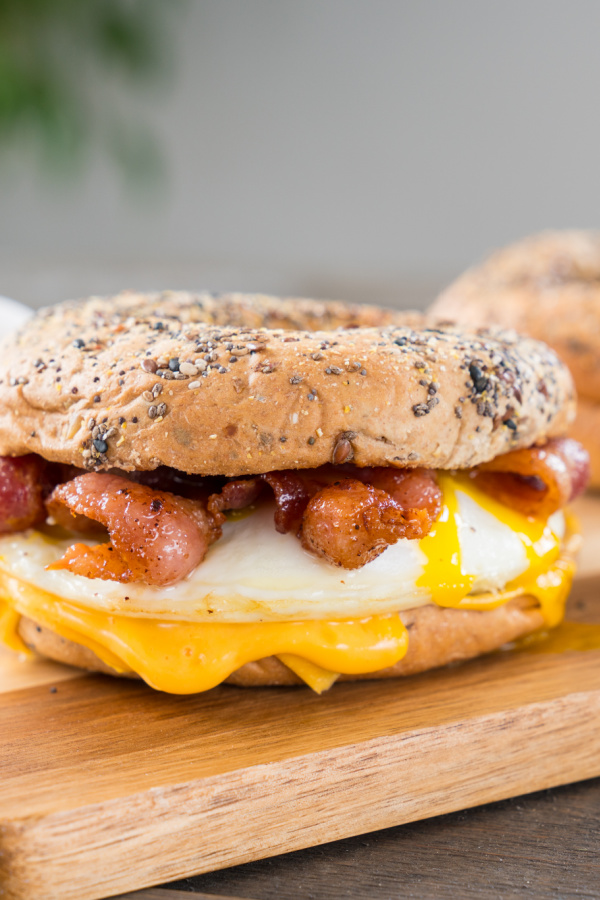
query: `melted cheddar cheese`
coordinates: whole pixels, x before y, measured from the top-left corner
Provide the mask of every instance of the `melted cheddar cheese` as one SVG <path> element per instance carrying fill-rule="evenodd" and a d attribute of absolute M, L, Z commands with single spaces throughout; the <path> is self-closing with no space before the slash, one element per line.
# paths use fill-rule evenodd
<path fill-rule="evenodd" d="M 172 693 L 190 693 L 210 689 L 246 663 L 275 655 L 316 691 L 327 689 L 341 673 L 361 674 L 392 666 L 404 656 L 408 648 L 408 636 L 399 612 L 328 619 L 312 618 L 299 621 L 183 621 L 164 616 L 132 614 L 95 608 L 55 594 L 7 570 L 0 562 L 0 638 L 15 650 L 26 650 L 18 635 L 19 616 L 27 616 L 71 641 L 84 645 L 119 673 L 136 672 L 151 686 Z M 468 477 L 439 473 L 443 494 L 443 511 L 430 533 L 418 543 L 424 562 L 415 586 L 429 603 L 460 609 L 485 610 L 495 607 L 525 592 L 537 598 L 546 624 L 551 627 L 561 620 L 573 573 L 573 563 L 560 557 L 560 538 L 549 523 L 527 518 L 479 492 Z M 477 549 L 470 538 L 475 514 L 468 504 L 507 526 L 525 551 L 526 562 L 521 573 L 498 590 L 472 590 L 477 582 L 474 561 Z"/>

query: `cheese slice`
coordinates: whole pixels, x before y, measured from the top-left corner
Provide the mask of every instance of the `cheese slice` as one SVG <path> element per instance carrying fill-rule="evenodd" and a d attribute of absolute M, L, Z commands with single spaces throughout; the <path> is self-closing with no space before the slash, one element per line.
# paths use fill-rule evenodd
<path fill-rule="evenodd" d="M 335 673 L 361 674 L 394 665 L 408 650 L 408 636 L 399 614 L 336 622 L 323 621 L 252 623 L 190 623 L 113 615 L 83 608 L 0 573 L 0 593 L 9 600 L 6 604 L 14 611 L 50 628 L 62 636 L 90 648 L 108 665 L 120 673 L 135 672 L 156 689 L 176 693 L 195 693 L 215 686 L 244 664 L 273 655 L 290 655 L 319 668 L 319 672 L 292 660 L 291 666 L 304 680 L 318 684 L 324 669 L 331 684 Z M 14 619 L 9 617 L 8 627 L 14 629 Z M 15 646 L 15 633 L 13 629 L 12 642 Z"/>

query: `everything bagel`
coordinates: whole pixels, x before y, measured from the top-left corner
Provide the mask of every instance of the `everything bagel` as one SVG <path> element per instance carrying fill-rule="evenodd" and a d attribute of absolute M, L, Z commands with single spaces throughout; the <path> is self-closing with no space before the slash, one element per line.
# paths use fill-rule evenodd
<path fill-rule="evenodd" d="M 84 668 L 144 678 L 154 688 L 181 693 L 207 689 L 225 680 L 244 686 L 306 682 L 320 692 L 336 680 L 404 675 L 478 655 L 560 619 L 573 570 L 574 537 L 563 515 L 564 506 L 585 487 L 589 461 L 579 444 L 562 438 L 574 415 L 574 390 L 568 370 L 544 344 L 496 329 L 469 331 L 446 325 L 426 326 L 419 314 L 327 303 L 235 295 L 127 294 L 59 305 L 34 317 L 0 352 L 0 586 L 5 642 Z M 541 574 L 554 586 L 541 592 Z"/>

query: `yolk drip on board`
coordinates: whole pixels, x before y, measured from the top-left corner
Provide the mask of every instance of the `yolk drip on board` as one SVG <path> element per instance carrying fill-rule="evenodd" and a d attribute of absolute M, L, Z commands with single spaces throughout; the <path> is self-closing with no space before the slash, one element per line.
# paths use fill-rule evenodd
<path fill-rule="evenodd" d="M 18 621 L 22 614 L 66 638 L 87 647 L 119 673 L 134 671 L 155 688 L 176 693 L 190 693 L 212 688 L 245 663 L 275 655 L 319 693 L 329 687 L 340 673 L 357 674 L 371 672 L 394 665 L 408 652 L 408 635 L 399 614 L 381 615 L 337 621 L 249 622 L 183 622 L 110 613 L 84 608 L 0 571 L 0 593 L 6 601 L 0 605 L 0 638 L 15 649 L 27 650 L 18 637 Z M 429 534 L 419 542 L 427 561 L 417 584 L 425 588 L 436 605 L 465 610 L 489 610 L 524 592 L 537 598 L 548 628 L 561 620 L 573 573 L 573 563 L 560 557 L 560 541 L 547 523 L 523 516 L 479 491 L 467 477 L 439 473 L 444 499 L 442 514 Z M 525 572 L 498 592 L 470 594 L 476 577 L 463 572 L 459 537 L 460 507 L 457 491 L 464 493 L 520 537 L 529 564 Z"/>

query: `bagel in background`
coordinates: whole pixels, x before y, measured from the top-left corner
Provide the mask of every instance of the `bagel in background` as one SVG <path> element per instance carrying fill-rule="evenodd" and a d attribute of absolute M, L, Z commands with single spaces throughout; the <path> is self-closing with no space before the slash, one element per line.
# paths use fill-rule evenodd
<path fill-rule="evenodd" d="M 8 644 L 91 670 L 144 678 L 152 687 L 181 693 L 206 689 L 224 681 L 244 686 L 308 683 L 319 692 L 336 680 L 402 676 L 479 655 L 560 620 L 573 572 L 577 541 L 561 510 L 584 483 L 586 462 L 575 445 L 561 441 L 574 416 L 574 392 L 570 372 L 543 343 L 495 328 L 471 332 L 452 326 L 426 327 L 421 315 L 317 301 L 175 292 L 146 295 L 129 293 L 62 304 L 39 313 L 0 350 L 0 542 L 0 632 Z M 178 579 L 156 581 L 151 573 L 183 550 L 176 542 L 146 551 L 143 544 L 186 517 L 194 541 L 205 540 L 199 560 Z M 99 521 L 108 528 L 108 545 L 92 529 Z M 411 500 L 399 500 L 405 478 Z M 24 495 L 32 508 L 20 510 Z"/>
<path fill-rule="evenodd" d="M 579 399 L 578 415 L 569 432 L 587 448 L 591 459 L 591 487 L 600 488 L 600 232 L 582 231 L 551 231 L 531 236 L 497 251 L 479 265 L 468 270 L 441 293 L 428 312 L 434 320 L 451 320 L 470 328 L 492 325 L 515 329 L 553 347 L 572 372 Z"/>

